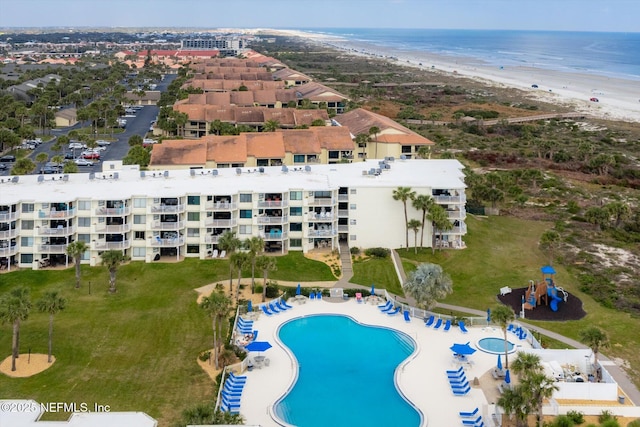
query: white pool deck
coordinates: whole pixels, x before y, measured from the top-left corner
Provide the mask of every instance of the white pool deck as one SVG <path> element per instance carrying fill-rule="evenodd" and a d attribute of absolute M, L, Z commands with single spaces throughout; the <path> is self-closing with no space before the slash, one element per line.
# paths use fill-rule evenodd
<path fill-rule="evenodd" d="M 423 414 L 423 426 L 447 426 L 462 425 L 459 411 L 471 411 L 478 407 L 481 411 L 486 410 L 487 401 L 483 392 L 479 387 L 473 387 L 474 378 L 478 378 L 496 366 L 497 356 L 479 350 L 469 357 L 473 364 L 465 366 L 466 374 L 472 388 L 466 396 L 453 396 L 445 371 L 459 368 L 449 347 L 456 343 L 470 342 L 473 348 L 479 339 L 487 337 L 503 337 L 501 330 L 491 327 L 468 327 L 468 333 L 464 333 L 455 325 L 447 332 L 427 327 L 421 319 L 413 318 L 408 324 L 401 313 L 391 316 L 381 312 L 377 305 L 366 302 L 359 303 L 352 299 L 343 303 L 329 302 L 325 300 L 308 300 L 304 303 L 288 302 L 295 308 L 270 316 L 261 313 L 254 323 L 254 329 L 259 331 L 258 341 L 268 341 L 274 346 L 261 354 L 270 360 L 269 366 L 245 372 L 247 379 L 242 395 L 240 411 L 247 425 L 274 426 L 283 425 L 276 422 L 271 415 L 274 403 L 285 394 L 295 381 L 297 366 L 276 336 L 278 327 L 286 321 L 299 317 L 320 314 L 337 314 L 346 315 L 363 324 L 389 327 L 406 333 L 414 339 L 418 348 L 400 367 L 397 377 L 399 389 Z M 508 339 L 518 346 L 529 347 L 528 343 L 519 340 L 510 333 Z M 368 408 L 374 406 L 379 410 L 384 410 L 384 402 L 367 402 Z M 360 410 L 357 406 L 346 404 L 343 410 L 348 411 Z M 485 412 L 485 425 L 490 425 L 490 414 Z M 314 396 L 309 396 L 310 403 L 314 402 Z M 252 359 L 258 353 L 250 353 Z"/>

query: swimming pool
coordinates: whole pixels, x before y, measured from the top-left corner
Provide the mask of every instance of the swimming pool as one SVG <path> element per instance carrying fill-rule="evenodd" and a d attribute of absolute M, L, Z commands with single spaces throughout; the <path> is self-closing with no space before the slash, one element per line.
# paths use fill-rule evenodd
<path fill-rule="evenodd" d="M 298 376 L 291 389 L 275 404 L 274 411 L 277 417 L 288 424 L 303 427 L 336 427 L 362 425 L 374 427 L 396 425 L 410 427 L 422 425 L 422 414 L 404 398 L 396 387 L 394 374 L 399 364 L 413 353 L 416 347 L 414 341 L 406 334 L 390 329 L 359 324 L 349 317 L 338 315 L 314 315 L 291 320 L 280 327 L 278 331 L 279 340 L 291 350 L 298 363 Z"/>
<path fill-rule="evenodd" d="M 500 338 L 490 337 L 488 338 L 484 338 L 479 340 L 475 345 L 482 351 L 492 354 L 504 354 L 505 349 L 504 344 L 504 339 Z M 507 340 L 508 353 L 511 353 L 515 351 L 515 345 Z"/>

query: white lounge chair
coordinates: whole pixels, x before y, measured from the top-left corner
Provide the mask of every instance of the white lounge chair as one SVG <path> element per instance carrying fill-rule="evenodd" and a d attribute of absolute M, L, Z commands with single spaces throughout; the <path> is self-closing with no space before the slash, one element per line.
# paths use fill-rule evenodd
<path fill-rule="evenodd" d="M 224 258 L 226 255 L 226 251 L 224 250 L 223 249 L 220 253 L 219 258 Z"/>
<path fill-rule="evenodd" d="M 218 249 L 215 249 L 213 252 L 211 257 L 213 258 L 217 258 L 219 253 Z"/>

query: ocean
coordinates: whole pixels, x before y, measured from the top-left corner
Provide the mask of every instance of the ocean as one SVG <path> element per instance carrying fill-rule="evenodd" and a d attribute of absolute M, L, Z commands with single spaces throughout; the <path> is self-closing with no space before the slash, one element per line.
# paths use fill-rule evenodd
<path fill-rule="evenodd" d="M 361 42 L 391 48 L 405 52 L 417 51 L 428 52 L 444 56 L 473 58 L 498 67 L 521 66 L 585 74 L 591 74 L 633 80 L 640 80 L 640 33 L 571 32 L 547 31 L 475 30 L 386 29 L 340 28 L 322 28 L 306 29 L 302 28 L 298 31 L 342 37 L 348 41 Z"/>

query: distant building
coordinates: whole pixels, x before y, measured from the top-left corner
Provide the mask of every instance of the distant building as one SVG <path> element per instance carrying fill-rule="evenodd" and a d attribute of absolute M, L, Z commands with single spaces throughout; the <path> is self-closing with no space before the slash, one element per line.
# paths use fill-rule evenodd
<path fill-rule="evenodd" d="M 223 56 L 227 55 L 236 56 L 247 46 L 247 42 L 245 39 L 236 37 L 215 37 L 217 38 L 195 39 L 191 39 L 181 40 L 181 49 L 200 50 L 218 50 Z"/>
<path fill-rule="evenodd" d="M 78 121 L 77 120 L 77 112 L 76 108 L 69 108 L 57 111 L 54 115 L 56 127 L 67 127 L 75 125 Z"/>

